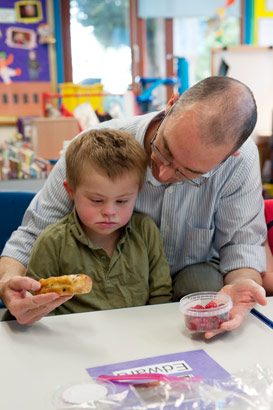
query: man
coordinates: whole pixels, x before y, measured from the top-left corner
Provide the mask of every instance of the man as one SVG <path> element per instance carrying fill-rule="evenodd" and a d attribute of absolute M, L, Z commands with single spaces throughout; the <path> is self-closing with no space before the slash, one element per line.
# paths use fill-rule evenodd
<path fill-rule="evenodd" d="M 226 77 L 209 77 L 187 90 L 180 98 L 176 92 L 168 102 L 165 112 L 148 114 L 126 120 L 112 120 L 97 127 L 123 129 L 131 132 L 138 141 L 142 143 L 150 159 L 150 166 L 147 171 L 144 187 L 137 200 L 135 210 L 149 214 L 154 220 L 160 229 L 172 274 L 175 300 L 179 300 L 184 294 L 204 290 L 221 290 L 231 295 L 234 305 L 231 320 L 222 325 L 222 330 L 231 330 L 239 326 L 255 303 L 266 304 L 265 294 L 260 273 L 265 271 L 265 250 L 263 245 L 266 235 L 259 163 L 257 148 L 249 136 L 255 127 L 257 116 L 256 103 L 250 90 L 239 81 Z M 18 322 L 30 325 L 61 304 L 63 300 L 56 295 L 50 294 L 32 297 L 28 291 L 39 289 L 40 285 L 29 278 L 23 277 L 33 243 L 42 230 L 71 211 L 72 204 L 62 185 L 65 175 L 64 156 L 54 168 L 44 187 L 33 200 L 25 216 L 23 226 L 16 231 L 5 247 L 0 264 L 1 285 L 0 296 Z M 205 337 L 211 337 L 216 333 L 208 332 Z"/>

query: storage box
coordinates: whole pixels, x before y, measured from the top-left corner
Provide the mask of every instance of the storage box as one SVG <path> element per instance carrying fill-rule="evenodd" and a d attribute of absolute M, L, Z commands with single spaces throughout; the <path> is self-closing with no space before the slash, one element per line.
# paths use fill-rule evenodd
<path fill-rule="evenodd" d="M 79 105 L 85 102 L 90 102 L 92 107 L 95 111 L 97 110 L 101 115 L 103 112 L 103 97 L 97 94 L 103 94 L 103 84 L 98 83 L 91 85 L 79 85 L 72 83 L 65 83 L 60 85 L 61 94 L 68 96 L 63 98 L 63 104 L 69 111 L 73 113 L 74 109 Z M 82 96 L 85 94 L 96 94 L 93 96 Z"/>
<path fill-rule="evenodd" d="M 61 149 L 63 148 L 63 141 L 70 140 L 76 136 L 79 132 L 79 126 L 78 122 L 75 118 L 69 117 L 62 117 L 60 118 L 43 118 L 33 119 L 32 124 L 33 130 L 31 139 L 32 147 L 36 155 L 43 158 L 51 160 L 59 158 Z"/>

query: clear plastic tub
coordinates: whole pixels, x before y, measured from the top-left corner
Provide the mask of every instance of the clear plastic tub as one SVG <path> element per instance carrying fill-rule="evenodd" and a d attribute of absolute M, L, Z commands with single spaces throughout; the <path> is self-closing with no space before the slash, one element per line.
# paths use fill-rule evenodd
<path fill-rule="evenodd" d="M 213 331 L 219 329 L 222 323 L 229 320 L 229 314 L 232 307 L 232 300 L 227 294 L 214 292 L 196 292 L 188 295 L 182 298 L 179 306 L 180 310 L 184 316 L 184 319 L 186 328 L 192 332 L 202 332 Z"/>

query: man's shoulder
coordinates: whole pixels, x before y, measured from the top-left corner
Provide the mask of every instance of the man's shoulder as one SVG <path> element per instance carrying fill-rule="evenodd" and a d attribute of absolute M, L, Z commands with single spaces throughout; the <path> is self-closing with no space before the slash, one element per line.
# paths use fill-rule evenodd
<path fill-rule="evenodd" d="M 38 239 L 51 238 L 57 238 L 64 233 L 67 227 L 70 222 L 71 218 L 71 214 L 68 215 L 64 217 L 60 220 L 54 223 L 48 225 L 42 232 Z"/>
<path fill-rule="evenodd" d="M 122 117 L 118 118 L 114 118 L 110 120 L 102 122 L 93 127 L 86 130 L 82 131 L 82 133 L 90 130 L 93 129 L 107 128 L 112 129 L 126 129 L 131 127 L 132 125 L 142 123 L 149 122 L 152 118 L 158 114 L 157 112 L 152 112 L 152 113 L 136 115 L 132 116 Z"/>
<path fill-rule="evenodd" d="M 258 151 L 257 145 L 256 144 L 252 137 L 249 137 L 240 148 L 239 150 L 241 155 L 245 157 L 253 156 L 257 155 Z"/>
<path fill-rule="evenodd" d="M 252 137 L 249 137 L 239 149 L 239 155 L 231 156 L 228 159 L 223 165 L 223 169 L 229 170 L 240 169 L 244 168 L 245 170 L 254 168 L 259 167 L 259 154 L 257 146 Z"/>
<path fill-rule="evenodd" d="M 110 129 L 123 130 L 130 132 L 134 135 L 138 134 L 138 133 L 142 134 L 142 130 L 146 130 L 147 126 L 158 113 L 159 112 L 151 112 L 153 113 L 143 114 L 120 118 L 112 119 L 108 121 L 103 122 L 93 127 L 86 130 L 82 131 L 82 133 L 88 131 L 92 129 L 101 129 L 106 128 Z"/>

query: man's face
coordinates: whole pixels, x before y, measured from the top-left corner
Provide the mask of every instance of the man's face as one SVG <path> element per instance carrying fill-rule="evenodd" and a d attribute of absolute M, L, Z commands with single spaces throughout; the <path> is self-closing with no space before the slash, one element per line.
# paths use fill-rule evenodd
<path fill-rule="evenodd" d="M 162 122 L 154 142 L 154 146 L 151 155 L 151 167 L 153 175 L 158 181 L 167 184 L 185 180 L 198 178 L 215 168 L 225 160 L 233 149 L 233 143 L 220 145 L 206 145 L 202 140 L 202 131 L 195 120 L 195 112 L 193 107 L 181 114 L 176 116 L 170 115 Z"/>

